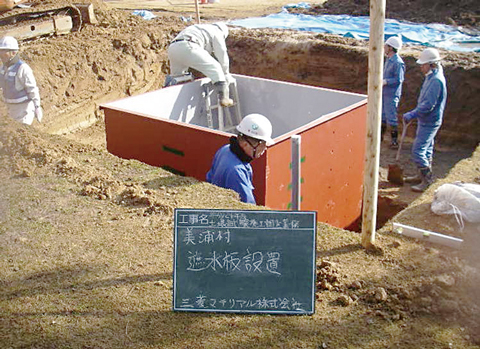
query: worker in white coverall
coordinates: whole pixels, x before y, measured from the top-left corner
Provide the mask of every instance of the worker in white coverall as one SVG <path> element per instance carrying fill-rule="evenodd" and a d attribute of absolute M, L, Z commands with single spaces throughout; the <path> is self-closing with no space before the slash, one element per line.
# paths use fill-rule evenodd
<path fill-rule="evenodd" d="M 18 42 L 14 37 L 8 36 L 0 38 L 0 58 L 3 64 L 0 70 L 0 87 L 3 92 L 3 98 L 8 110 L 10 117 L 24 124 L 31 125 L 35 116 L 40 123 L 43 117 L 43 112 L 41 107 L 39 90 L 32 70 L 27 63 L 23 62 L 19 56 L 19 47 Z"/>
<path fill-rule="evenodd" d="M 165 82 L 165 86 L 170 86 L 175 77 L 183 75 L 188 73 L 188 69 L 192 68 L 202 73 L 210 79 L 216 87 L 221 105 L 227 107 L 233 105 L 233 101 L 229 97 L 229 84 L 235 81 L 229 72 L 229 58 L 227 53 L 226 40 L 228 33 L 228 26 L 224 23 L 216 23 L 214 24 L 197 24 L 189 26 L 178 34 L 170 44 L 168 51 L 168 55 L 170 63 L 170 73 Z"/>
<path fill-rule="evenodd" d="M 405 74 L 405 65 L 398 53 L 402 46 L 402 42 L 400 38 L 395 36 L 396 37 L 390 37 L 385 43 L 385 51 L 386 59 L 384 67 L 383 78 L 382 103 L 382 125 L 381 129 L 382 141 L 388 125 L 390 126 L 391 132 L 391 142 L 390 147 L 394 149 L 398 148 L 398 124 L 397 111 L 402 91 L 402 86 Z"/>
<path fill-rule="evenodd" d="M 229 143 L 221 147 L 215 154 L 211 168 L 206 176 L 206 181 L 218 186 L 236 191 L 240 196 L 241 201 L 253 204 L 257 204 L 253 193 L 254 187 L 252 182 L 253 178 L 253 171 L 250 162 L 262 156 L 268 145 L 274 144 L 272 137 L 272 126 L 269 120 L 264 116 L 260 114 L 250 114 L 244 117 L 237 127 L 238 136 L 232 136 Z"/>

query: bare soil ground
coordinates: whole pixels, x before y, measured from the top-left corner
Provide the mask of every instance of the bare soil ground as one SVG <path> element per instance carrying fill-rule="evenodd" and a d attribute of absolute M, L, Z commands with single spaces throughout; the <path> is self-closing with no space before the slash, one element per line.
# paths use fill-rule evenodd
<path fill-rule="evenodd" d="M 186 25 L 179 17 L 192 12 L 156 6 L 157 20 L 148 21 L 109 6 L 116 1 L 94 3 L 99 24 L 86 26 L 78 33 L 24 42 L 22 56 L 34 68 L 43 99 L 46 122 L 28 127 L 16 124 L 2 113 L 0 124 L 0 348 L 480 348 L 479 252 L 480 226 L 470 224 L 461 232 L 454 217 L 434 215 L 429 208 L 436 188 L 443 183 L 457 180 L 480 182 L 480 151 L 472 152 L 478 142 L 479 54 L 446 54 L 445 68 L 451 91 L 444 129 L 440 135 L 434 167 L 439 179 L 424 195 L 412 194 L 407 187 L 397 188 L 386 181 L 386 169 L 396 154 L 382 143 L 381 190 L 384 221 L 399 211 L 377 234 L 377 252 L 366 252 L 360 245 L 360 235 L 319 223 L 317 242 L 317 298 L 315 315 L 306 317 L 204 314 L 181 314 L 172 312 L 172 271 L 173 209 L 179 207 L 245 209 L 251 206 L 240 203 L 234 193 L 131 160 L 120 159 L 106 152 L 104 126 L 97 104 L 159 88 L 169 68 L 165 50 L 171 38 Z M 232 72 L 365 93 L 367 45 L 347 39 L 289 31 L 233 29 L 229 39 Z M 465 239 L 464 247 L 458 251 L 400 237 L 391 231 L 392 220 Z M 203 5 L 213 10 L 204 20 L 213 20 L 265 14 L 282 3 L 249 6 L 244 12 L 232 6 L 239 2 L 223 0 L 220 4 Z M 413 62 L 420 49 L 414 47 L 404 52 L 410 73 L 402 108 L 407 109 L 414 104 L 421 80 Z M 401 163 L 411 174 L 407 155 L 413 134 L 409 134 Z M 43 7 L 60 6 L 70 1 L 41 1 Z M 71 131 L 83 122 L 94 125 L 75 132 Z M 469 2 L 459 2 L 456 7 L 469 9 Z"/>

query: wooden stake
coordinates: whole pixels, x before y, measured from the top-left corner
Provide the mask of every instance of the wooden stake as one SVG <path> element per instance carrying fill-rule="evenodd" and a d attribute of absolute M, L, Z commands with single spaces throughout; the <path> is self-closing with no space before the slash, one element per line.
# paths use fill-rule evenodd
<path fill-rule="evenodd" d="M 383 69 L 384 43 L 384 29 L 386 0 L 370 0 L 370 25 L 369 48 L 368 92 L 367 121 L 367 134 L 364 176 L 363 210 L 362 215 L 362 246 L 368 249 L 373 247 L 375 241 L 377 201 L 380 146 L 381 112 Z"/>
<path fill-rule="evenodd" d="M 197 24 L 200 24 L 200 20 L 199 7 L 199 0 L 195 0 L 195 4 L 196 16 Z"/>

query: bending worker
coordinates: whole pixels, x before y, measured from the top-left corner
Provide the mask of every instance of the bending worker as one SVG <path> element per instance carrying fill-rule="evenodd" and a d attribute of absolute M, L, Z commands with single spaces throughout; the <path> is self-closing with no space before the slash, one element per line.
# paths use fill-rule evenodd
<path fill-rule="evenodd" d="M 0 70 L 0 87 L 3 91 L 4 102 L 6 103 L 10 117 L 22 123 L 31 125 L 35 116 L 40 123 L 43 116 L 40 101 L 40 95 L 33 72 L 29 65 L 22 61 L 19 56 L 19 47 L 18 42 L 14 37 L 8 36 L 0 38 L 0 58 L 3 64 Z"/>
<path fill-rule="evenodd" d="M 228 33 L 228 26 L 224 23 L 217 23 L 213 24 L 196 24 L 188 27 L 179 33 L 171 43 L 168 49 L 168 55 L 170 63 L 170 77 L 168 75 L 164 86 L 169 86 L 175 77 L 187 74 L 190 67 L 202 73 L 209 78 L 216 87 L 221 105 L 227 107 L 233 105 L 233 101 L 229 97 L 229 84 L 234 81 L 229 72 L 229 58 L 227 53 L 226 40 Z"/>
<path fill-rule="evenodd" d="M 390 37 L 385 43 L 385 53 L 387 58 L 384 66 L 383 79 L 382 104 L 382 125 L 381 130 L 382 138 L 387 129 L 387 125 L 390 126 L 391 132 L 391 148 L 398 148 L 398 126 L 397 111 L 402 91 L 402 86 L 405 74 L 405 65 L 398 53 L 402 46 L 402 40 L 398 37 Z"/>
<path fill-rule="evenodd" d="M 253 172 L 250 163 L 253 159 L 261 157 L 267 146 L 275 143 L 272 139 L 272 126 L 269 120 L 264 116 L 260 114 L 248 114 L 240 123 L 237 127 L 239 135 L 230 137 L 230 144 L 225 145 L 217 151 L 214 157 L 212 166 L 206 176 L 207 182 L 214 184 L 221 187 L 234 190 L 240 195 L 241 201 L 248 203 L 256 204 L 253 193 L 254 187 L 252 182 Z"/>
<path fill-rule="evenodd" d="M 416 135 L 412 148 L 412 160 L 416 164 L 418 171 L 418 175 L 405 178 L 406 183 L 418 184 L 410 188 L 414 191 L 422 192 L 433 182 L 432 165 L 434 146 L 434 139 L 441 126 L 447 98 L 447 93 L 446 82 L 440 62 L 441 59 L 438 51 L 433 48 L 428 48 L 422 52 L 417 62 L 420 66 L 420 70 L 425 76 L 421 89 L 416 108 L 404 114 L 403 119 L 404 123 L 408 124 L 414 119 L 418 120 Z"/>

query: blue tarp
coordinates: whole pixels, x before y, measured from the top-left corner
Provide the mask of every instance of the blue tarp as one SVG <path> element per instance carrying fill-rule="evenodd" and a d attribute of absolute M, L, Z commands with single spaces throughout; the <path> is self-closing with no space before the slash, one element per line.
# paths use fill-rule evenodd
<path fill-rule="evenodd" d="M 136 10 L 132 12 L 133 15 L 137 15 L 142 17 L 142 18 L 146 20 L 150 20 L 156 17 L 151 11 L 145 10 Z"/>
<path fill-rule="evenodd" d="M 335 34 L 358 39 L 369 39 L 369 17 L 362 16 L 358 17 L 343 15 L 321 15 L 317 16 L 288 13 L 285 8 L 281 13 L 269 15 L 265 17 L 243 19 L 231 21 L 231 24 L 248 28 L 271 28 L 288 29 Z M 460 31 L 458 27 L 440 24 L 419 24 L 410 22 L 385 19 L 385 39 L 391 36 L 400 35 L 405 45 L 406 43 L 436 47 L 454 51 L 474 52 L 480 52 L 480 31 L 474 35 L 470 35 Z"/>

